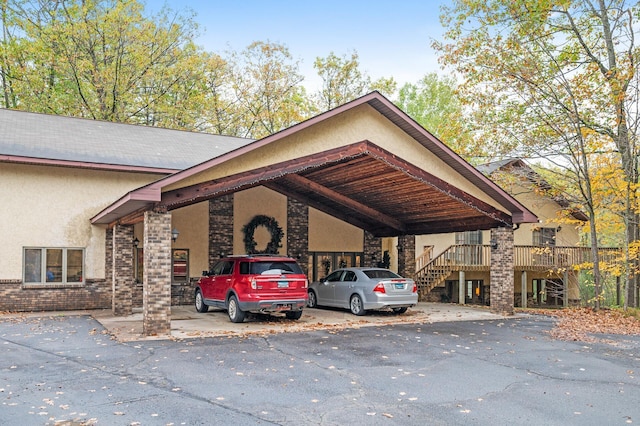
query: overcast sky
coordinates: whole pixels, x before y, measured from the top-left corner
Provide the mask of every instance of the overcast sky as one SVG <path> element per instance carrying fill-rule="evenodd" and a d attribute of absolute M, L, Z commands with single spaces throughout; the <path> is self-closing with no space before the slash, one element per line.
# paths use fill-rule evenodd
<path fill-rule="evenodd" d="M 358 52 L 361 69 L 374 79 L 393 76 L 400 85 L 408 82 L 415 83 L 428 72 L 441 72 L 431 45 L 432 38 L 439 39 L 443 31 L 439 21 L 440 6 L 448 0 L 413 0 L 409 1 L 349 0 L 298 1 L 272 0 L 225 0 L 142 0 L 151 12 L 156 11 L 165 3 L 175 10 L 181 11 L 191 9 L 197 13 L 196 19 L 203 34 L 197 41 L 208 51 L 224 54 L 226 50 L 241 51 L 254 41 L 269 41 L 286 45 L 294 58 L 301 61 L 300 69 L 305 76 L 305 85 L 310 89 L 318 88 L 313 63 L 316 57 L 326 57 L 332 51 L 338 56 L 349 55 L 354 51 Z"/>

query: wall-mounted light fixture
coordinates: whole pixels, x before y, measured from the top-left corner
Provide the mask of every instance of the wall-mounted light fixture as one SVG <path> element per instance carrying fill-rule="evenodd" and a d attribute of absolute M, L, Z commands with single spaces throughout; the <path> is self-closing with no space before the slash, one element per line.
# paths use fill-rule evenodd
<path fill-rule="evenodd" d="M 133 246 L 137 248 L 139 244 L 140 241 L 139 241 L 137 237 L 135 239 L 134 237 L 133 243 L 132 241 Z"/>
<path fill-rule="evenodd" d="M 171 233 L 172 239 L 174 243 L 177 239 L 180 233 L 177 229 L 174 228 Z"/>
<path fill-rule="evenodd" d="M 399 245 L 396 246 L 397 250 L 398 253 L 402 253 L 403 251 L 403 246 Z"/>
<path fill-rule="evenodd" d="M 560 232 L 562 230 L 562 226 L 558 226 L 556 229 L 556 232 Z"/>
<path fill-rule="evenodd" d="M 491 248 L 493 249 L 497 249 L 498 247 L 498 243 L 495 239 L 491 239 L 490 242 Z"/>

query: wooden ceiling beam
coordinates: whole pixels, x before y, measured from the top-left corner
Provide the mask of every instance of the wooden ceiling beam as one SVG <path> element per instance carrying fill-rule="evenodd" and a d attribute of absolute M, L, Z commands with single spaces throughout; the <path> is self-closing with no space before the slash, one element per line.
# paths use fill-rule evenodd
<path fill-rule="evenodd" d="M 377 222 L 382 223 L 397 230 L 402 233 L 406 231 L 406 226 L 398 220 L 343 195 L 339 193 L 299 175 L 288 175 L 283 177 L 284 181 L 290 182 L 305 189 L 313 192 L 321 196 L 341 205 L 361 214 Z"/>
<path fill-rule="evenodd" d="M 281 184 L 276 181 L 264 182 L 264 186 L 283 195 L 297 200 L 313 208 L 343 221 L 359 228 L 367 230 L 372 227 L 370 223 L 366 223 L 358 219 L 356 216 L 347 214 L 343 211 L 338 210 L 316 201 L 308 197 L 303 194 Z"/>

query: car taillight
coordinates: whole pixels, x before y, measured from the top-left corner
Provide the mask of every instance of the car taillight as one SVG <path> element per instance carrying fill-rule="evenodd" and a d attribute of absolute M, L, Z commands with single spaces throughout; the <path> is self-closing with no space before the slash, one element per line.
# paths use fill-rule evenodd
<path fill-rule="evenodd" d="M 414 281 L 412 292 L 415 293 L 417 293 L 418 290 L 417 285 Z"/>
<path fill-rule="evenodd" d="M 376 292 L 382 293 L 386 293 L 386 291 L 383 283 L 379 283 L 374 287 L 373 291 Z"/>
<path fill-rule="evenodd" d="M 304 286 L 304 288 L 308 288 L 308 279 L 305 279 Z"/>
<path fill-rule="evenodd" d="M 255 278 L 252 278 L 251 281 L 251 288 L 255 290 L 256 288 L 257 290 L 257 283 Z"/>

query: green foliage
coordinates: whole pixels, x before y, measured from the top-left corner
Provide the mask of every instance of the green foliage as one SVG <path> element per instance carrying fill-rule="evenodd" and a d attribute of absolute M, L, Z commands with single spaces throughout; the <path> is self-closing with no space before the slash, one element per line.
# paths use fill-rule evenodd
<path fill-rule="evenodd" d="M 397 84 L 393 78 L 382 78 L 373 82 L 369 76 L 360 70 L 357 52 L 353 52 L 350 57 L 345 56 L 339 57 L 332 51 L 326 58 L 317 57 L 314 63 L 314 67 L 322 80 L 322 88 L 312 97 L 316 107 L 319 111 L 325 111 L 336 107 L 359 97 L 375 89 L 388 96 L 395 92 Z"/>
<path fill-rule="evenodd" d="M 440 77 L 434 73 L 426 74 L 419 82 L 414 84 L 408 83 L 400 88 L 396 104 L 404 111 L 426 129 L 448 145 L 460 155 L 469 160 L 480 159 L 487 155 L 475 142 L 464 118 L 465 116 L 464 107 L 458 98 L 456 81 L 450 77 Z"/>

